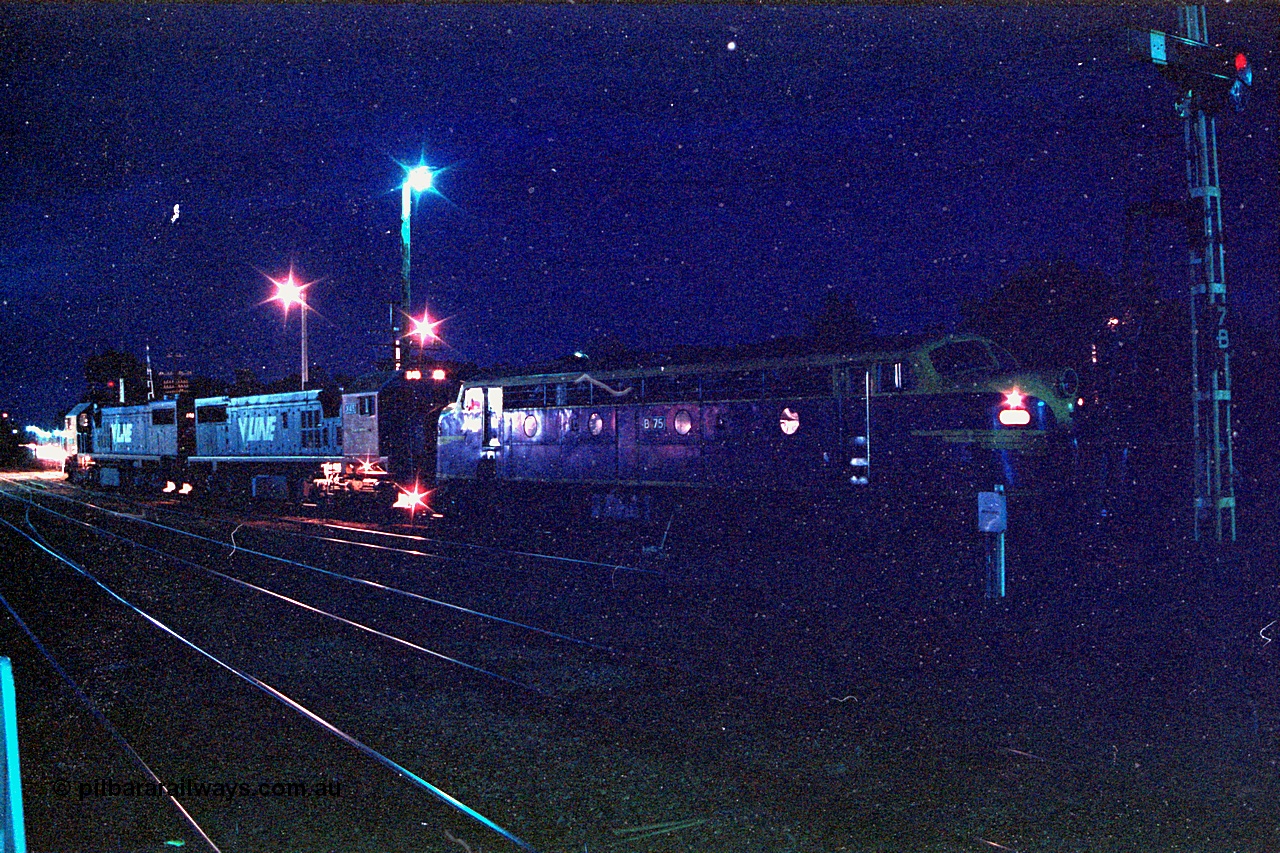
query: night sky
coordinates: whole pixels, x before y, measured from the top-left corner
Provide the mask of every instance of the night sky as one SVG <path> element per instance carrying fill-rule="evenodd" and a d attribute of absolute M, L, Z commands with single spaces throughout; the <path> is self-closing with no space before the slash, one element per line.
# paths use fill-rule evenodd
<path fill-rule="evenodd" d="M 25 421 L 49 424 L 79 396 L 86 356 L 111 347 L 171 363 L 223 378 L 246 366 L 268 381 L 298 370 L 297 312 L 285 325 L 264 275 L 295 270 L 313 281 L 312 361 L 332 373 L 360 373 L 387 350 L 388 303 L 399 293 L 399 163 L 436 166 L 441 195 L 421 198 L 413 220 L 415 306 L 450 318 L 443 329 L 451 357 L 484 363 L 545 361 L 609 334 L 636 348 L 749 341 L 802 332 L 829 290 L 854 298 L 885 333 L 956 321 L 961 299 L 987 291 L 1024 263 L 1060 258 L 1118 273 L 1126 205 L 1186 195 L 1181 122 L 1173 113 L 1174 88 L 1125 50 L 1127 25 L 1176 30 L 1175 8 L 783 8 L 667 6 L 181 6 L 0 5 L 0 341 L 0 403 Z M 1210 37 L 1250 51 L 1257 79 L 1249 112 L 1219 119 L 1229 295 L 1240 322 L 1273 322 L 1277 279 L 1276 11 L 1210 7 Z M 1142 256 L 1176 294 L 1185 286 L 1185 249 L 1177 229 L 1157 227 Z"/>

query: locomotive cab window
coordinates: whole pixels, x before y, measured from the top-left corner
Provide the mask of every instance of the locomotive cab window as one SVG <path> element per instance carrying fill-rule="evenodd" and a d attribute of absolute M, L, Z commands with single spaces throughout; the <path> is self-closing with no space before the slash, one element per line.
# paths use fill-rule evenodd
<path fill-rule="evenodd" d="M 198 423 L 224 423 L 228 422 L 227 406 L 223 405 L 210 405 L 198 408 L 196 413 Z"/>
<path fill-rule="evenodd" d="M 176 423 L 176 414 L 175 409 L 169 408 L 157 409 L 152 410 L 152 424 L 157 426 L 164 425 L 172 425 Z"/>
<path fill-rule="evenodd" d="M 368 395 L 357 398 L 356 414 L 366 416 L 372 416 L 377 414 L 376 395 Z"/>

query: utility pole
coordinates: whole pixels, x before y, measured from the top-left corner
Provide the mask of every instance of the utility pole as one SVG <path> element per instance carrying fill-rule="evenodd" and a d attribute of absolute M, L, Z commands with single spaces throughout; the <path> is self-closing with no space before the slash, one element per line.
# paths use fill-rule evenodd
<path fill-rule="evenodd" d="M 1191 345 L 1193 533 L 1196 541 L 1234 542 L 1237 536 L 1233 454 L 1231 360 L 1219 176 L 1215 117 L 1219 105 L 1230 103 L 1240 112 L 1252 82 L 1252 73 L 1245 54 L 1225 52 L 1209 43 L 1204 5 L 1186 5 L 1179 8 L 1179 35 L 1147 30 L 1139 34 L 1143 53 L 1180 87 L 1174 110 L 1183 121 L 1187 187 L 1190 204 L 1200 224 L 1192 223 L 1188 251 Z"/>

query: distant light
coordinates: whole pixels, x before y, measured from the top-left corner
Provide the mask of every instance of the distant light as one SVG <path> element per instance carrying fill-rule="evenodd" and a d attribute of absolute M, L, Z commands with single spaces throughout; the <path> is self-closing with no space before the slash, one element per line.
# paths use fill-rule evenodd
<path fill-rule="evenodd" d="M 1024 426 L 1030 423 L 1030 415 L 1028 411 L 1024 409 L 1005 409 L 1000 411 L 999 416 L 999 420 L 1002 425 L 1009 426 Z"/>
<path fill-rule="evenodd" d="M 190 494 L 193 490 L 192 484 L 184 482 L 178 493 L 181 495 L 185 495 Z"/>
<path fill-rule="evenodd" d="M 727 50 L 732 51 L 736 50 L 736 41 L 730 41 L 727 45 Z"/>
<path fill-rule="evenodd" d="M 417 369 L 406 370 L 404 377 L 407 380 L 419 380 L 423 377 L 421 371 Z"/>
<path fill-rule="evenodd" d="M 445 370 L 441 368 L 437 368 L 432 371 L 431 378 L 436 381 L 442 381 L 446 379 L 447 375 Z"/>
<path fill-rule="evenodd" d="M 1079 397 L 1081 398 L 1077 398 L 1076 405 L 1078 406 L 1082 406 L 1086 403 L 1083 397 Z"/>
<path fill-rule="evenodd" d="M 419 193 L 427 191 L 431 189 L 433 184 L 433 173 L 426 165 L 419 165 L 409 170 L 406 176 L 406 185 L 413 191 Z"/>
<path fill-rule="evenodd" d="M 584 352 L 579 350 L 575 350 L 572 357 L 579 359 L 587 359 L 590 357 Z"/>
<path fill-rule="evenodd" d="M 1025 395 L 1015 388 L 1005 394 L 1005 406 L 1011 409 L 1019 409 L 1024 405 Z"/>
<path fill-rule="evenodd" d="M 1114 327 L 1118 326 L 1120 322 L 1119 318 L 1113 317 L 1107 320 L 1107 325 L 1114 328 Z"/>
<path fill-rule="evenodd" d="M 55 462 L 60 464 L 64 463 L 68 455 L 65 449 L 59 445 L 45 444 L 34 445 L 34 444 L 25 445 L 32 450 L 34 455 L 37 460 L 45 462 Z"/>
<path fill-rule="evenodd" d="M 161 491 L 164 493 L 171 493 L 176 491 L 178 487 L 174 481 L 166 481 L 165 485 Z"/>

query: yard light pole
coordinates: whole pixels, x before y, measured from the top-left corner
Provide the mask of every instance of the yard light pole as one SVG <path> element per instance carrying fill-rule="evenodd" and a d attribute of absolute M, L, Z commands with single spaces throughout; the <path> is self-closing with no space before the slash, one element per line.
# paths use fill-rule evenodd
<path fill-rule="evenodd" d="M 399 309 L 393 315 L 394 365 L 396 370 L 401 369 L 403 361 L 402 349 L 405 345 L 403 331 L 403 319 L 411 309 L 412 305 L 410 269 L 411 269 L 411 216 L 414 197 L 422 193 L 432 191 L 434 183 L 434 172 L 426 165 L 419 165 L 407 170 L 401 189 L 401 207 L 402 283 Z M 418 328 L 412 334 L 422 334 Z"/>
<path fill-rule="evenodd" d="M 299 284 L 295 281 L 292 269 L 284 281 L 270 279 L 277 289 L 272 298 L 281 302 L 285 308 L 286 316 L 290 306 L 297 303 L 300 307 L 301 319 L 301 389 L 305 391 L 309 376 L 308 365 L 307 304 L 305 291 L 309 284 Z"/>

